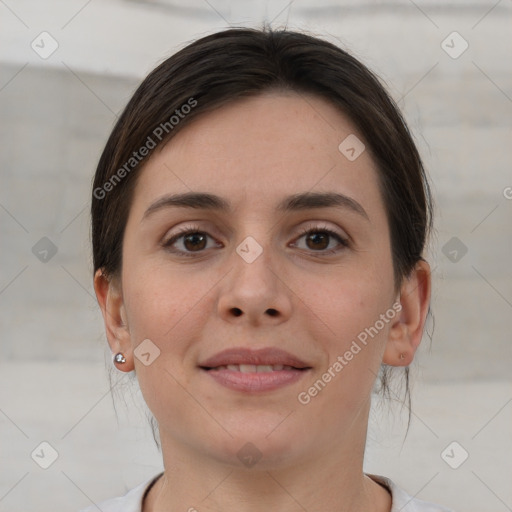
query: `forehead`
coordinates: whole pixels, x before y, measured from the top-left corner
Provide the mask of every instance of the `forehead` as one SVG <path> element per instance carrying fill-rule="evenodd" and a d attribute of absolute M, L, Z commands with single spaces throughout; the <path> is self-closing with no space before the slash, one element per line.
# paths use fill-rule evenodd
<path fill-rule="evenodd" d="M 339 149 L 339 144 L 351 135 L 362 139 L 352 122 L 331 104 L 316 96 L 291 93 L 272 92 L 236 101 L 198 117 L 174 136 L 161 150 L 157 149 L 142 170 L 138 181 L 134 207 L 142 206 L 168 192 L 207 191 L 226 198 L 237 209 L 253 205 L 276 204 L 284 197 L 294 193 L 336 191 L 352 196 L 375 206 L 380 202 L 375 165 L 368 152 L 364 150 L 357 159 L 350 161 Z"/>

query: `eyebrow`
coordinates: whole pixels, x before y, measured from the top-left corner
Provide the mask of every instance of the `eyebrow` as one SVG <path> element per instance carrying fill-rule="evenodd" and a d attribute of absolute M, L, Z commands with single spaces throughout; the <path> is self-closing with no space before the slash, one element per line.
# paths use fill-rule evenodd
<path fill-rule="evenodd" d="M 321 193 L 304 192 L 292 195 L 285 198 L 277 205 L 276 210 L 283 213 L 288 212 L 312 209 L 336 207 L 349 210 L 359 215 L 369 221 L 369 216 L 359 202 L 350 197 L 343 194 L 331 192 Z M 232 213 L 230 202 L 219 196 L 210 193 L 192 192 L 177 194 L 167 195 L 152 203 L 145 212 L 142 219 L 143 220 L 152 214 L 163 209 L 175 207 L 210 210 L 213 210 L 225 213 Z"/>

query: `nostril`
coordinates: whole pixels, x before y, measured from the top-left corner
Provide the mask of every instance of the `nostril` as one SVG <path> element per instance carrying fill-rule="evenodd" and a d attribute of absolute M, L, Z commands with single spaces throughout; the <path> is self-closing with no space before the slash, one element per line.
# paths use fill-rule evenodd
<path fill-rule="evenodd" d="M 232 308 L 232 311 L 234 315 L 238 317 L 239 316 L 243 313 L 242 312 L 239 308 Z"/>
<path fill-rule="evenodd" d="M 277 310 L 273 309 L 268 309 L 267 312 L 270 316 L 277 316 L 278 314 Z"/>

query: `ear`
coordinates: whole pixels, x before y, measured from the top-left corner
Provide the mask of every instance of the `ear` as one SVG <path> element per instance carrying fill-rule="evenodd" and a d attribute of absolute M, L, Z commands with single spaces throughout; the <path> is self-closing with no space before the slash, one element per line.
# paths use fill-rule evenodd
<path fill-rule="evenodd" d="M 413 360 L 416 351 L 422 339 L 424 327 L 429 308 L 431 291 L 431 274 L 429 264 L 423 260 L 419 260 L 409 277 L 405 279 L 401 287 L 399 300 L 401 305 L 400 317 L 392 325 L 389 331 L 383 359 L 383 363 L 393 366 L 408 366 Z"/>
<path fill-rule="evenodd" d="M 94 278 L 94 287 L 97 299 L 103 316 L 108 343 L 113 354 L 122 353 L 126 359 L 125 363 L 114 363 L 119 370 L 129 372 L 134 369 L 134 365 L 132 348 L 129 330 L 126 320 L 126 313 L 123 300 L 121 286 L 117 279 L 106 277 L 100 268 L 96 272 Z"/>

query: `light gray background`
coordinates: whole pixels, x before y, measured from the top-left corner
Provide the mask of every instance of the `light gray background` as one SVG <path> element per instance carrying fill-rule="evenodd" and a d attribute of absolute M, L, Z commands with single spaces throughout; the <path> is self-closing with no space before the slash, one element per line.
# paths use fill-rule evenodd
<path fill-rule="evenodd" d="M 372 413 L 365 470 L 393 478 L 410 493 L 466 512 L 512 510 L 512 388 L 511 384 L 512 248 L 512 120 L 512 0 L 471 2 L 411 1 L 368 2 L 303 0 L 266 2 L 237 1 L 71 1 L 1 0 L 0 5 L 0 113 L 2 137 L 0 203 L 0 511 L 72 511 L 123 492 L 160 471 L 160 456 L 154 445 L 137 389 L 121 373 L 114 376 L 118 417 L 114 412 L 106 368 L 110 363 L 101 316 L 93 294 L 89 236 L 90 183 L 97 160 L 116 117 L 142 78 L 157 64 L 190 41 L 233 24 L 258 25 L 263 18 L 277 26 L 308 30 L 348 49 L 382 77 L 412 128 L 432 181 L 436 204 L 436 232 L 429 249 L 434 281 L 432 307 L 436 323 L 431 346 L 427 335 L 413 368 L 413 422 L 404 443 L 407 412 L 377 401 Z M 456 59 L 446 53 L 442 42 L 455 30 L 470 46 Z M 40 45 L 42 31 L 48 31 L 58 44 L 57 50 L 44 60 L 31 47 L 32 41 Z M 45 236 L 57 246 L 57 254 L 42 263 L 31 250 Z M 40 463 L 51 454 L 40 442 L 47 441 L 59 454 L 49 469 L 42 469 L 30 456 L 35 449 Z M 449 457 L 453 465 L 467 451 L 470 457 L 457 469 L 452 469 L 440 455 L 452 441 L 459 443 Z M 455 255 L 447 243 L 454 237 L 468 249 Z M 450 36 L 447 41 L 456 53 L 463 42 Z"/>

